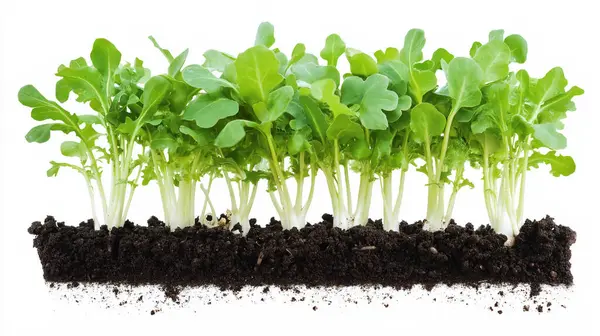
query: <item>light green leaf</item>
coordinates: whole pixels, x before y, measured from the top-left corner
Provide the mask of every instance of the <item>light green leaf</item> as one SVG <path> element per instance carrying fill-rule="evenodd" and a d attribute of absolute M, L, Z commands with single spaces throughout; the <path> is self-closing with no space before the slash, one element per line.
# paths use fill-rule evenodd
<path fill-rule="evenodd" d="M 187 49 L 186 49 L 172 61 L 169 66 L 168 71 L 169 76 L 174 77 L 180 72 L 182 68 L 186 61 L 189 50 Z"/>
<path fill-rule="evenodd" d="M 261 45 L 270 48 L 275 42 L 274 31 L 274 27 L 271 23 L 267 22 L 262 22 L 259 26 L 257 32 L 255 40 L 255 46 Z"/>
<path fill-rule="evenodd" d="M 398 95 L 394 92 L 387 89 L 389 82 L 388 78 L 380 74 L 375 74 L 368 77 L 364 84 L 364 92 L 361 104 L 361 108 L 359 114 L 361 122 L 366 128 L 374 130 L 377 129 L 382 130 L 387 128 L 388 126 L 387 118 L 383 111 L 392 111 L 396 109 L 398 101 Z"/>
<path fill-rule="evenodd" d="M 447 66 L 444 66 L 444 71 L 446 75 L 447 82 L 448 94 L 453 100 L 453 109 L 457 110 L 462 107 L 473 107 L 477 105 L 481 102 L 482 96 L 480 89 L 480 83 L 482 83 L 483 73 L 479 65 L 473 60 L 469 58 L 457 57 L 452 60 Z"/>
<path fill-rule="evenodd" d="M 152 136 L 152 140 L 150 146 L 154 150 L 162 151 L 166 150 L 170 152 L 174 152 L 177 149 L 178 145 L 177 139 L 172 135 L 165 129 L 162 128 Z"/>
<path fill-rule="evenodd" d="M 148 38 L 150 39 L 153 44 L 155 48 L 159 49 L 161 52 L 165 57 L 169 63 L 173 62 L 174 58 L 170 52 L 170 51 L 161 47 L 153 36 L 149 36 Z"/>
<path fill-rule="evenodd" d="M 51 119 L 64 122 L 68 126 L 74 127 L 80 123 L 76 115 L 68 113 L 67 111 L 63 109 L 56 103 L 48 100 L 32 85 L 26 85 L 19 90 L 18 95 L 19 102 L 24 105 L 33 108 L 31 114 L 33 119 L 39 121 Z"/>
<path fill-rule="evenodd" d="M 352 74 L 358 76 L 367 77 L 378 72 L 377 62 L 370 56 L 360 51 L 348 48 L 346 51 L 346 55 L 348 60 L 350 64 L 350 69 Z"/>
<path fill-rule="evenodd" d="M 62 155 L 69 157 L 77 157 L 84 161 L 87 159 L 87 155 L 85 147 L 82 143 L 73 141 L 66 141 L 61 144 L 60 150 Z"/>
<path fill-rule="evenodd" d="M 565 136 L 558 132 L 556 125 L 551 123 L 545 124 L 533 124 L 532 126 L 534 130 L 534 138 L 541 142 L 545 146 L 551 149 L 558 150 L 566 148 L 567 144 L 567 140 Z"/>
<path fill-rule="evenodd" d="M 472 45 L 469 52 L 470 57 L 474 57 L 477 51 L 482 45 L 482 43 L 475 41 Z"/>
<path fill-rule="evenodd" d="M 237 102 L 226 98 L 216 98 L 206 95 L 201 95 L 187 107 L 183 115 L 184 120 L 194 120 L 198 126 L 202 128 L 211 128 L 220 120 L 237 114 L 239 110 L 239 106 Z"/>
<path fill-rule="evenodd" d="M 294 89 L 290 86 L 284 86 L 274 91 L 269 94 L 268 101 L 266 105 L 266 109 L 264 109 L 264 113 L 257 112 L 257 116 L 262 123 L 268 122 L 272 122 L 278 119 L 286 110 L 292 99 L 294 95 Z"/>
<path fill-rule="evenodd" d="M 204 146 L 210 143 L 211 139 L 210 138 L 210 134 L 209 134 L 205 131 L 200 130 L 196 130 L 184 125 L 181 125 L 179 129 L 180 132 L 189 136 L 192 137 L 199 146 Z"/>
<path fill-rule="evenodd" d="M 538 168 L 539 163 L 545 164 L 549 164 L 551 167 L 551 174 L 556 177 L 563 176 L 568 176 L 574 173 L 576 169 L 576 165 L 572 157 L 568 156 L 556 155 L 556 151 L 551 151 L 545 154 L 542 154 L 535 152 L 529 157 L 528 162 L 529 167 Z"/>
<path fill-rule="evenodd" d="M 140 126 L 144 123 L 151 119 L 160 104 L 171 89 L 171 82 L 162 76 L 154 76 L 145 84 L 143 93 L 141 99 L 143 106 L 140 116 L 136 121 Z"/>
<path fill-rule="evenodd" d="M 483 73 L 483 83 L 489 83 L 505 78 L 509 72 L 509 66 L 511 54 L 509 46 L 505 44 L 502 40 L 493 40 L 488 43 L 480 47 L 473 58 L 479 65 Z"/>
<path fill-rule="evenodd" d="M 322 143 L 325 143 L 326 137 L 327 128 L 328 128 L 326 119 L 325 115 L 319 107 L 317 103 L 310 97 L 304 96 L 300 96 L 299 100 L 305 114 L 308 125 L 311 127 L 312 131 L 314 137 Z"/>
<path fill-rule="evenodd" d="M 304 57 L 306 50 L 306 48 L 304 44 L 300 43 L 297 43 L 292 52 L 291 60 L 290 60 L 289 64 L 293 64 L 298 62 L 299 61 Z"/>
<path fill-rule="evenodd" d="M 332 124 L 328 128 L 326 133 L 328 138 L 332 140 L 338 140 L 342 143 L 345 143 L 353 139 L 360 139 L 364 138 L 364 133 L 362 127 L 357 122 L 353 121 L 349 115 L 342 114 L 335 117 Z"/>
<path fill-rule="evenodd" d="M 423 59 L 423 55 L 422 51 L 425 45 L 425 41 L 424 31 L 420 29 L 411 29 L 406 35 L 404 41 L 404 45 L 400 53 L 400 58 L 407 66 L 412 67 L 412 65 L 422 60 Z"/>
<path fill-rule="evenodd" d="M 364 81 L 360 77 L 353 76 L 345 78 L 342 84 L 341 92 L 342 94 L 341 98 L 341 102 L 347 105 L 358 104 L 361 102 L 364 92 Z"/>
<path fill-rule="evenodd" d="M 25 136 L 27 142 L 31 143 L 34 142 L 39 143 L 43 143 L 47 142 L 50 138 L 52 127 L 55 124 L 44 124 L 33 127 Z"/>
<path fill-rule="evenodd" d="M 105 39 L 100 38 L 95 40 L 92 51 L 90 55 L 91 60 L 93 65 L 100 73 L 104 78 L 110 78 L 112 81 L 112 76 L 118 67 L 120 63 L 121 59 L 121 54 L 113 44 L 109 41 Z M 73 64 L 70 66 L 73 67 Z"/>
<path fill-rule="evenodd" d="M 392 47 L 388 47 L 385 51 L 380 50 L 376 51 L 374 55 L 375 55 L 376 58 L 378 63 L 381 64 L 390 61 L 399 61 L 400 59 L 400 53 L 398 49 Z"/>
<path fill-rule="evenodd" d="M 432 70 L 438 70 L 442 69 L 441 64 L 442 60 L 447 63 L 448 63 L 455 57 L 445 49 L 444 48 L 440 48 L 433 52 L 431 61 L 433 62 Z"/>
<path fill-rule="evenodd" d="M 320 66 L 314 63 L 308 62 L 299 62 L 291 66 L 291 71 L 296 77 L 300 81 L 310 84 L 320 80 L 329 78 L 335 82 L 338 87 L 340 80 L 340 76 L 339 72 L 335 67 L 331 66 Z"/>
<path fill-rule="evenodd" d="M 245 137 L 246 133 L 245 129 L 246 127 L 257 128 L 260 126 L 253 122 L 245 120 L 237 119 L 239 120 L 233 120 L 226 124 L 215 140 L 215 146 L 223 148 L 231 147 L 235 145 Z"/>
<path fill-rule="evenodd" d="M 497 29 L 499 30 L 494 30 L 490 31 L 489 36 L 489 41 L 502 41 L 504 38 L 504 30 L 502 29 Z"/>
<path fill-rule="evenodd" d="M 540 105 L 552 98 L 564 92 L 565 87 L 568 83 L 564 75 L 563 69 L 559 67 L 555 67 L 548 72 L 544 77 L 534 82 L 532 81 L 529 92 L 529 98 L 535 103 Z"/>
<path fill-rule="evenodd" d="M 504 43 L 509 46 L 511 53 L 511 60 L 517 63 L 524 64 L 527 58 L 528 46 L 526 40 L 522 36 L 515 34 L 507 36 L 504 40 Z"/>
<path fill-rule="evenodd" d="M 251 104 L 258 102 L 266 102 L 268 98 L 269 93 L 283 80 L 283 76 L 279 72 L 279 63 L 273 51 L 262 45 L 258 45 L 247 50 L 239 55 L 234 63 L 237 75 L 237 80 L 242 96 Z"/>
<path fill-rule="evenodd" d="M 336 66 L 339 58 L 346 50 L 346 46 L 344 42 L 339 35 L 335 34 L 330 34 L 326 39 L 325 47 L 321 50 L 320 55 L 326 61 L 329 66 Z"/>
<path fill-rule="evenodd" d="M 421 103 L 414 107 L 411 111 L 410 127 L 413 133 L 414 139 L 418 142 L 423 142 L 428 141 L 433 137 L 441 135 L 444 130 L 446 122 L 446 117 L 431 104 L 427 103 Z"/>
<path fill-rule="evenodd" d="M 355 115 L 345 104 L 340 103 L 340 97 L 336 93 L 336 84 L 333 80 L 329 79 L 324 79 L 313 83 L 311 87 L 311 95 L 316 99 L 327 104 L 327 105 L 332 112 L 335 117 L 342 114 Z"/>
<path fill-rule="evenodd" d="M 205 57 L 205 61 L 203 64 L 204 67 L 210 70 L 224 72 L 227 66 L 234 63 L 235 59 L 234 57 L 228 54 L 215 50 L 210 49 L 206 51 L 203 55 Z"/>
<path fill-rule="evenodd" d="M 400 95 L 402 95 L 406 93 L 407 84 L 410 80 L 410 70 L 405 64 L 400 61 L 396 60 L 392 60 L 384 63 L 380 63 L 378 67 L 380 73 L 384 75 L 389 78 L 396 92 Z"/>
<path fill-rule="evenodd" d="M 212 74 L 210 70 L 199 65 L 189 65 L 184 69 L 182 73 L 184 81 L 191 86 L 196 88 L 203 89 L 208 93 L 212 93 L 216 92 L 222 88 L 226 87 L 235 89 L 234 85 L 225 79 L 219 78 Z"/>

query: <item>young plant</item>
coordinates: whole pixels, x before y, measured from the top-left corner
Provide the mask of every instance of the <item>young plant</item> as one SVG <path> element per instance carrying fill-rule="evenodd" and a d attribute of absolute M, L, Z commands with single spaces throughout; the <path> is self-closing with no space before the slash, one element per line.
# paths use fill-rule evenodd
<path fill-rule="evenodd" d="M 56 75 L 62 78 L 56 84 L 56 98 L 61 103 L 67 102 L 72 91 L 77 97 L 77 102 L 88 103 L 94 113 L 87 115 L 77 115 L 70 112 L 56 102 L 46 99 L 34 86 L 28 85 L 19 90 L 19 101 L 24 105 L 32 108 L 32 118 L 38 121 L 52 120 L 52 122 L 36 126 L 26 136 L 27 141 L 43 143 L 49 140 L 52 130 L 75 135 L 78 141 L 66 141 L 61 146 L 61 152 L 66 156 L 79 158 L 79 165 L 57 162 L 53 162 L 47 175 L 52 176 L 57 174 L 60 167 L 70 167 L 81 173 L 84 177 L 88 187 L 96 229 L 102 224 L 106 224 L 109 228 L 122 225 L 126 218 L 132 198 L 147 160 L 143 147 L 141 152 L 137 152 L 136 140 L 141 134 L 143 126 L 151 119 L 163 98 L 170 89 L 170 83 L 162 77 L 153 77 L 145 83 L 143 93 L 139 85 L 148 78 L 149 73 L 137 58 L 133 66 L 129 64 L 121 65 L 121 54 L 112 43 L 105 39 L 96 39 L 90 55 L 91 66 L 82 57 L 74 60 L 67 66 L 61 64 Z M 109 163 L 111 167 L 111 176 L 110 189 L 106 188 L 102 178 L 101 162 Z M 102 210 L 102 220 L 98 219 L 95 202 L 95 192 L 98 193 Z M 107 149 L 98 143 L 101 137 L 106 141 Z M 94 126 L 102 128 L 102 132 L 96 130 Z"/>
<path fill-rule="evenodd" d="M 560 133 L 566 113 L 575 109 L 572 99 L 576 96 L 583 94 L 583 90 L 576 86 L 566 90 L 567 82 L 562 69 L 557 67 L 552 69 L 542 78 L 531 78 L 526 71 L 508 72 L 508 62 L 513 61 L 524 64 L 526 57 L 526 43 L 519 35 L 510 35 L 503 40 L 502 32 L 498 31 L 495 38 L 477 50 L 474 57 L 481 60 L 480 54 L 485 51 L 495 57 L 502 49 L 505 56 L 502 76 L 489 78 L 495 80 L 484 88 L 484 101 L 470 126 L 480 147 L 480 162 L 483 173 L 484 197 L 491 224 L 496 231 L 504 234 L 508 237 L 507 244 L 511 246 L 524 220 L 524 206 L 527 171 L 541 163 L 550 164 L 553 176 L 567 176 L 575 172 L 575 164 L 572 158 L 568 156 L 557 155 L 557 151 L 566 148 L 566 138 Z"/>

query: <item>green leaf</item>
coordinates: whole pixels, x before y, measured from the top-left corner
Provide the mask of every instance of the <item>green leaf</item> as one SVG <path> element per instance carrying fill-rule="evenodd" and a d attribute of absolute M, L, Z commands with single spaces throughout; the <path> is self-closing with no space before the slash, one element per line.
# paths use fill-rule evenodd
<path fill-rule="evenodd" d="M 311 95 L 316 99 L 327 104 L 327 105 L 332 112 L 335 117 L 342 114 L 355 115 L 345 104 L 340 103 L 340 97 L 336 93 L 336 84 L 333 80 L 329 79 L 324 79 L 313 83 L 311 87 Z"/>
<path fill-rule="evenodd" d="M 102 75 L 97 69 L 90 67 L 69 68 L 65 67 L 61 67 L 57 73 L 57 76 L 64 78 L 65 85 L 69 85 L 70 89 L 78 96 L 77 101 L 82 102 L 90 102 L 92 107 L 99 107 L 100 111 L 106 114 L 108 111 L 108 99 L 112 94 L 112 87 L 102 85 L 106 82 Z M 107 90 L 111 92 L 106 92 Z"/>
<path fill-rule="evenodd" d="M 348 77 L 343 81 L 341 91 L 341 102 L 347 105 L 358 104 L 361 102 L 364 92 L 364 81 L 360 77 L 352 76 Z"/>
<path fill-rule="evenodd" d="M 362 127 L 357 122 L 353 121 L 349 115 L 342 114 L 337 116 L 327 130 L 326 134 L 329 139 L 334 140 L 338 140 L 342 143 L 345 143 L 353 139 L 360 139 L 364 138 L 364 133 Z"/>
<path fill-rule="evenodd" d="M 473 107 L 480 104 L 482 98 L 482 94 L 480 90 L 480 84 L 483 78 L 483 73 L 479 65 L 473 60 L 469 58 L 457 57 L 444 67 L 444 71 L 446 75 L 447 82 L 448 94 L 453 100 L 453 108 L 457 110 L 462 107 Z"/>
<path fill-rule="evenodd" d="M 113 44 L 109 41 L 105 39 L 100 38 L 95 40 L 92 51 L 90 55 L 91 60 L 93 65 L 100 73 L 104 78 L 112 78 L 112 76 L 117 69 L 120 63 L 121 59 L 121 54 Z"/>
<path fill-rule="evenodd" d="M 215 140 L 215 146 L 222 148 L 226 148 L 231 147 L 235 145 L 245 137 L 246 133 L 245 129 L 246 127 L 257 128 L 260 126 L 253 122 L 245 120 L 237 119 L 239 120 L 233 120 L 226 124 Z"/>
<path fill-rule="evenodd" d="M 298 130 L 293 134 L 288 142 L 287 146 L 289 155 L 296 155 L 306 149 L 307 141 L 306 133 L 301 130 Z"/>
<path fill-rule="evenodd" d="M 278 119 L 286 110 L 292 99 L 294 95 L 294 89 L 290 86 L 284 86 L 274 91 L 269 94 L 268 101 L 265 108 L 260 110 L 255 110 L 257 116 L 262 123 L 268 122 L 272 122 Z M 260 104 L 265 104 L 261 102 Z"/>
<path fill-rule="evenodd" d="M 433 137 L 441 135 L 444 130 L 446 122 L 446 117 L 431 104 L 427 103 L 421 103 L 414 107 L 411 111 L 410 127 L 413 133 L 414 139 L 418 142 L 428 141 Z"/>
<path fill-rule="evenodd" d="M 558 150 L 566 148 L 567 144 L 567 140 L 565 136 L 558 132 L 556 125 L 551 123 L 545 124 L 533 124 L 532 126 L 534 130 L 534 138 L 541 142 L 545 146 L 551 149 Z"/>
<path fill-rule="evenodd" d="M 394 91 L 400 95 L 406 94 L 407 84 L 410 80 L 410 71 L 408 67 L 403 63 L 397 60 L 394 60 L 379 64 L 378 68 L 380 73 L 384 75 L 389 78 L 392 84 Z"/>
<path fill-rule="evenodd" d="M 510 48 L 511 60 L 517 63 L 524 64 L 527 58 L 528 46 L 526 40 L 522 36 L 515 34 L 507 36 L 504 40 L 504 43 Z"/>
<path fill-rule="evenodd" d="M 449 63 L 453 58 L 454 60 L 454 55 L 453 55 L 443 48 L 439 48 L 433 53 L 431 61 L 433 62 L 432 70 L 438 70 L 442 69 L 442 60 L 447 63 Z"/>
<path fill-rule="evenodd" d="M 540 105 L 554 97 L 564 92 L 564 89 L 568 83 L 564 75 L 563 69 L 559 67 L 555 67 L 548 72 L 544 77 L 536 81 L 532 81 L 529 91 L 529 98 L 535 103 Z"/>
<path fill-rule="evenodd" d="M 489 41 L 502 41 L 504 37 L 504 30 L 502 29 L 497 29 L 499 30 L 494 30 L 490 31 L 489 36 Z"/>
<path fill-rule="evenodd" d="M 155 48 L 159 49 L 161 52 L 165 57 L 169 63 L 173 62 L 174 58 L 170 52 L 170 51 L 161 47 L 160 46 L 153 36 L 149 36 L 148 38 L 150 39 L 153 44 Z"/>
<path fill-rule="evenodd" d="M 385 51 L 380 50 L 376 51 L 374 55 L 375 55 L 376 58 L 378 63 L 381 64 L 390 61 L 399 61 L 400 59 L 400 53 L 398 49 L 392 47 L 388 47 Z"/>
<path fill-rule="evenodd" d="M 47 175 L 47 177 L 56 177 L 59 171 L 60 167 L 61 166 L 55 163 L 56 162 L 51 162 L 51 168 L 48 169 L 46 173 Z"/>
<path fill-rule="evenodd" d="M 184 125 L 180 125 L 179 131 L 183 134 L 185 134 L 193 138 L 196 143 L 200 146 L 204 146 L 208 145 L 211 141 L 211 136 L 206 132 L 202 130 L 196 130 Z"/>
<path fill-rule="evenodd" d="M 510 47 L 501 40 L 493 40 L 488 43 L 480 47 L 473 58 L 479 65 L 483 73 L 483 83 L 489 83 L 505 78 L 509 72 L 509 65 L 511 57 Z"/>
<path fill-rule="evenodd" d="M 82 143 L 73 141 L 66 141 L 61 144 L 60 150 L 62 155 L 69 157 L 77 157 L 84 161 L 87 159 L 87 155 L 85 147 Z"/>
<path fill-rule="evenodd" d="M 136 120 L 140 126 L 151 118 L 156 111 L 159 105 L 171 89 L 171 82 L 162 76 L 154 76 L 145 84 L 143 93 L 141 99 L 143 106 L 139 120 Z"/>
<path fill-rule="evenodd" d="M 32 85 L 26 85 L 19 90 L 18 95 L 19 102 L 24 105 L 33 108 L 31 114 L 33 119 L 39 121 L 51 119 L 64 122 L 68 126 L 75 127 L 73 126 L 80 124 L 77 116 L 69 113 L 63 109 L 56 103 L 48 100 Z"/>
<path fill-rule="evenodd" d="M 296 63 L 301 60 L 304 56 L 306 51 L 306 48 L 304 44 L 300 43 L 297 43 L 292 52 L 292 55 L 289 63 L 290 65 Z"/>
<path fill-rule="evenodd" d="M 346 49 L 346 55 L 350 65 L 351 74 L 359 76 L 367 77 L 378 72 L 377 62 L 370 56 L 366 54 L 356 50 L 352 49 Z"/>
<path fill-rule="evenodd" d="M 218 121 L 237 114 L 239 110 L 239 104 L 235 101 L 225 98 L 215 98 L 208 95 L 201 95 L 187 107 L 183 115 L 184 120 L 194 120 L 198 126 L 202 128 L 212 128 Z"/>
<path fill-rule="evenodd" d="M 283 77 L 279 72 L 279 62 L 273 52 L 264 46 L 258 45 L 247 50 L 239 55 L 234 64 L 236 69 L 237 80 L 242 96 L 251 104 L 258 102 L 266 102 L 271 91 L 281 83 Z"/>
<path fill-rule="evenodd" d="M 311 127 L 314 137 L 322 143 L 325 143 L 326 137 L 327 128 L 328 128 L 326 119 L 324 114 L 317 104 L 312 98 L 305 96 L 300 96 L 299 99 L 305 113 L 308 124 Z"/>
<path fill-rule="evenodd" d="M 203 64 L 204 67 L 210 70 L 222 72 L 223 73 L 228 66 L 234 63 L 235 59 L 234 57 L 228 54 L 215 50 L 210 49 L 206 51 L 203 55 L 205 57 L 205 61 Z"/>
<path fill-rule="evenodd" d="M 423 56 L 422 50 L 423 50 L 425 44 L 425 40 L 424 31 L 420 29 L 411 29 L 406 35 L 404 41 L 404 45 L 400 53 L 400 58 L 407 66 L 412 67 L 412 65 L 422 60 Z"/>
<path fill-rule="evenodd" d="M 388 78 L 380 74 L 375 74 L 368 77 L 364 84 L 364 93 L 361 104 L 361 109 L 359 113 L 360 119 L 362 123 L 366 128 L 374 130 L 377 129 L 382 130 L 387 128 L 388 126 L 387 118 L 383 111 L 392 111 L 396 109 L 398 101 L 398 95 L 394 92 L 387 89 L 389 82 Z"/>
<path fill-rule="evenodd" d="M 563 176 L 568 176 L 574 173 L 576 169 L 576 165 L 572 157 L 568 156 L 556 155 L 556 151 L 551 151 L 545 154 L 542 154 L 535 152 L 529 157 L 528 162 L 529 167 L 538 168 L 539 163 L 551 165 L 551 174 L 556 177 Z"/>
<path fill-rule="evenodd" d="M 474 57 L 477 51 L 482 45 L 482 43 L 478 42 L 474 42 L 471 47 L 469 53 L 470 57 Z"/>
<path fill-rule="evenodd" d="M 27 142 L 31 143 L 34 142 L 39 143 L 43 143 L 47 142 L 50 138 L 52 128 L 54 124 L 44 124 L 33 127 L 25 136 Z"/>
<path fill-rule="evenodd" d="M 186 49 L 172 61 L 169 66 L 168 71 L 169 76 L 174 77 L 180 72 L 182 68 L 186 61 L 189 50 L 187 49 Z"/>
<path fill-rule="evenodd" d="M 166 150 L 170 152 L 173 152 L 177 149 L 178 145 L 177 139 L 172 135 L 171 135 L 166 129 L 162 128 L 152 136 L 152 140 L 150 146 L 154 150 L 162 151 Z"/>
<path fill-rule="evenodd" d="M 195 88 L 203 89 L 209 93 L 214 93 L 218 91 L 222 88 L 226 87 L 235 89 L 234 85 L 225 79 L 219 78 L 212 74 L 210 70 L 199 65 L 189 65 L 184 69 L 182 73 L 184 81 L 191 86 Z"/>
<path fill-rule="evenodd" d="M 340 80 L 340 76 L 339 72 L 335 67 L 331 66 L 320 66 L 315 63 L 309 62 L 298 62 L 291 67 L 291 72 L 296 76 L 298 80 L 310 84 L 323 79 L 329 79 L 333 80 L 338 87 Z"/>
<path fill-rule="evenodd" d="M 270 48 L 275 42 L 274 31 L 274 27 L 271 23 L 267 22 L 262 22 L 259 26 L 257 32 L 255 40 L 255 46 L 261 45 Z"/>
<path fill-rule="evenodd" d="M 337 63 L 340 56 L 343 55 L 346 50 L 346 46 L 344 42 L 339 35 L 335 34 L 330 34 L 326 39 L 325 47 L 320 51 L 320 57 L 327 61 L 328 66 L 337 66 Z"/>

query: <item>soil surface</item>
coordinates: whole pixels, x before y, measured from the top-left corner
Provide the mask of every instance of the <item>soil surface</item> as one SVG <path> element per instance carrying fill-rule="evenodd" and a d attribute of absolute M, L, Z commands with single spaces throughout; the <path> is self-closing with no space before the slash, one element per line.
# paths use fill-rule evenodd
<path fill-rule="evenodd" d="M 505 247 L 506 236 L 495 233 L 490 226 L 457 225 L 452 221 L 445 230 L 434 232 L 424 231 L 422 221 L 412 224 L 400 223 L 400 232 L 387 232 L 382 229 L 381 221 L 370 221 L 367 225 L 344 230 L 333 227 L 331 215 L 323 215 L 323 222 L 300 229 L 283 230 L 281 224 L 273 219 L 265 228 L 253 224 L 245 238 L 237 229 L 209 228 L 202 225 L 181 229 L 171 230 L 153 216 L 148 222 L 148 226 L 141 226 L 128 222 L 121 228 L 95 230 L 91 220 L 82 223 L 77 227 L 64 225 L 49 215 L 43 223 L 35 221 L 27 231 L 35 236 L 33 245 L 37 249 L 43 270 L 45 280 L 55 282 L 101 282 L 135 284 L 160 284 L 170 286 L 211 284 L 231 289 L 240 288 L 245 285 L 357 285 L 376 284 L 403 288 L 418 284 L 433 286 L 440 283 L 449 284 L 506 283 L 510 284 L 529 283 L 533 288 L 542 284 L 572 284 L 573 278 L 570 271 L 571 245 L 576 241 L 576 233 L 566 226 L 558 225 L 549 216 L 538 221 L 526 221 L 512 247 Z"/>

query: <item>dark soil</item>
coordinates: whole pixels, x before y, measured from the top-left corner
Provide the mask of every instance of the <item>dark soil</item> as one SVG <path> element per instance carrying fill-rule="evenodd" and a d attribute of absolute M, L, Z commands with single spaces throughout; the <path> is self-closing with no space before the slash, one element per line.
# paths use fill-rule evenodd
<path fill-rule="evenodd" d="M 470 224 L 459 226 L 452 221 L 444 231 L 433 232 L 423 231 L 421 221 L 414 224 L 400 223 L 400 232 L 384 232 L 380 221 L 370 222 L 365 226 L 344 230 L 332 227 L 332 217 L 324 214 L 322 223 L 307 226 L 301 229 L 283 230 L 279 222 L 272 220 L 264 229 L 254 224 L 246 237 L 240 235 L 236 229 L 210 228 L 200 225 L 172 231 L 153 216 L 148 222 L 148 226 L 139 226 L 129 222 L 120 228 L 94 230 L 92 221 L 84 222 L 77 227 L 67 226 L 49 216 L 43 222 L 34 222 L 27 231 L 35 236 L 33 245 L 37 249 L 46 281 L 55 282 L 99 282 L 137 284 L 159 284 L 175 288 L 181 285 L 202 285 L 211 284 L 234 289 L 247 285 L 354 285 L 377 284 L 401 288 L 419 284 L 430 286 L 441 283 L 449 284 L 506 283 L 512 284 L 527 283 L 537 286 L 541 284 L 572 284 L 573 278 L 570 270 L 571 246 L 576 241 L 576 233 L 568 227 L 555 224 L 550 216 L 538 221 L 527 221 L 522 228 L 513 247 L 505 247 L 506 236 L 495 233 L 488 225 L 476 229 Z"/>

